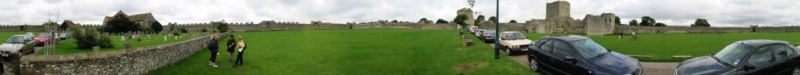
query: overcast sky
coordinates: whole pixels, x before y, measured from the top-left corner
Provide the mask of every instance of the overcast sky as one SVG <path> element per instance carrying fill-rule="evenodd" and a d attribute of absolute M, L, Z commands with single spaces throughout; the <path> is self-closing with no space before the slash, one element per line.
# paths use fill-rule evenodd
<path fill-rule="evenodd" d="M 396 20 L 417 22 L 420 18 L 427 18 L 433 20 L 441 18 L 450 21 L 455 17 L 456 10 L 469 6 L 465 0 L 0 0 L 0 24 L 41 24 L 49 19 L 62 21 L 66 19 L 85 24 L 100 24 L 104 16 L 110 16 L 121 10 L 128 14 L 134 14 L 151 12 L 157 20 L 163 23 L 171 22 L 184 23 L 210 22 L 224 19 L 229 22 L 258 22 L 264 20 L 287 21 L 306 23 L 312 20 L 318 20 L 337 23 L 354 22 L 366 22 L 380 20 Z M 632 19 L 639 19 L 643 16 L 650 16 L 661 22 L 671 25 L 690 25 L 696 18 L 703 18 L 708 19 L 712 26 L 738 26 L 761 25 L 800 25 L 800 0 L 568 0 L 571 4 L 571 16 L 576 19 L 581 19 L 587 14 L 600 14 L 605 12 L 614 13 L 621 18 L 622 23 L 626 24 Z M 544 19 L 545 13 L 545 4 L 556 0 L 500 0 L 500 22 L 507 22 L 513 19 L 522 22 L 533 19 Z M 488 16 L 492 16 L 496 14 L 495 8 L 496 0 L 476 0 L 474 10 Z"/>

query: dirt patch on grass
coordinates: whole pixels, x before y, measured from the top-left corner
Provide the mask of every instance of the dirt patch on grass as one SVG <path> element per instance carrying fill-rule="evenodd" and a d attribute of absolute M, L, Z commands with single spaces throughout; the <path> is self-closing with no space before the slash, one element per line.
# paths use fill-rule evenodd
<path fill-rule="evenodd" d="M 483 61 L 479 62 L 478 62 L 463 64 L 459 65 L 455 68 L 460 72 L 464 72 L 467 71 L 472 70 L 483 67 L 487 65 L 487 62 Z"/>

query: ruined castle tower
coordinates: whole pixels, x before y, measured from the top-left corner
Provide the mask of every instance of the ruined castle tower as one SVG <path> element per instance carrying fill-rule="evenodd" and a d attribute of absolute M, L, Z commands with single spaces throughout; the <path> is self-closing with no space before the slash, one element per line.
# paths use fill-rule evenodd
<path fill-rule="evenodd" d="M 546 19 L 562 19 L 560 18 L 569 19 L 573 19 L 570 16 L 570 3 L 569 3 L 565 1 L 554 1 L 556 2 L 548 3 L 546 5 Z"/>

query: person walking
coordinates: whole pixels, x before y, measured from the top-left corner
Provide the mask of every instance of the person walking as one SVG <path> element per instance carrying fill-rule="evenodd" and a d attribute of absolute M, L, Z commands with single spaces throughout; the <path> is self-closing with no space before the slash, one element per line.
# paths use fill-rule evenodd
<path fill-rule="evenodd" d="M 243 40 L 242 36 L 238 36 L 238 53 L 237 58 L 233 66 L 234 67 L 236 67 L 240 65 L 243 65 L 243 56 L 242 58 L 245 49 L 247 48 L 246 44 Z"/>
<path fill-rule="evenodd" d="M 229 62 L 233 62 L 234 59 L 233 58 L 234 50 L 236 49 L 236 45 L 237 43 L 233 35 L 230 35 L 229 39 L 226 45 L 227 45 L 227 50 L 229 58 Z"/>
<path fill-rule="evenodd" d="M 208 47 L 209 49 L 210 54 L 211 52 L 211 57 L 209 62 L 209 66 L 210 65 L 213 67 L 218 67 L 216 63 L 214 62 L 216 62 L 216 58 L 218 54 L 218 47 L 219 49 L 217 39 L 218 39 L 218 35 L 215 34 L 211 36 L 211 39 Z"/>

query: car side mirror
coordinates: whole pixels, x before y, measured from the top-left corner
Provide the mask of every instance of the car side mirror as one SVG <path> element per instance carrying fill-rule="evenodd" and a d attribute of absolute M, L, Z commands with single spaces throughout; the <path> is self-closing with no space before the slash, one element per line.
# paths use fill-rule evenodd
<path fill-rule="evenodd" d="M 571 56 L 566 56 L 564 59 L 564 61 L 572 62 L 573 64 L 577 63 L 577 59 Z"/>
<path fill-rule="evenodd" d="M 780 55 L 787 55 L 788 53 L 784 51 L 782 52 L 777 53 Z"/>
<path fill-rule="evenodd" d="M 755 66 L 751 64 L 748 64 L 744 66 L 744 70 L 746 71 L 755 69 Z"/>

